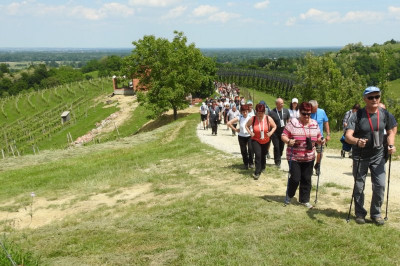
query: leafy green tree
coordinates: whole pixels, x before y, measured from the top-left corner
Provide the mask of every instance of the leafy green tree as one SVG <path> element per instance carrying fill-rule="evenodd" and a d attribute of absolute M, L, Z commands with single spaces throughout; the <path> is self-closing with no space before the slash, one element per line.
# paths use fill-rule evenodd
<path fill-rule="evenodd" d="M 3 73 L 10 73 L 10 71 L 8 65 L 4 63 L 1 63 L 0 66 L 0 72 Z"/>
<path fill-rule="evenodd" d="M 306 55 L 306 65 L 299 68 L 298 75 L 298 82 L 292 96 L 299 97 L 301 101 L 308 101 L 312 99 L 317 100 L 321 108 L 325 109 L 333 127 L 339 128 L 341 124 L 340 122 L 345 112 L 349 110 L 356 103 L 361 103 L 361 94 L 366 85 L 364 81 L 350 64 L 342 65 L 340 69 L 330 56 L 325 56 L 315 57 L 310 54 Z"/>
<path fill-rule="evenodd" d="M 12 86 L 13 83 L 12 83 L 11 79 L 5 77 L 0 80 L 0 93 L 1 95 L 5 95 L 6 94 L 3 94 L 7 92 L 7 95 L 9 95 L 9 92 L 8 92 Z"/>
<path fill-rule="evenodd" d="M 215 66 L 215 62 L 211 59 L 204 57 L 198 48 L 193 44 L 187 44 L 187 39 L 182 32 L 174 31 L 175 36 L 172 41 L 164 38 L 156 38 L 152 35 L 148 36 L 144 36 L 141 40 L 133 42 L 135 48 L 130 56 L 124 57 L 124 71 L 127 76 L 140 78 L 139 85 L 148 89 L 148 93 L 138 93 L 138 100 L 153 112 L 153 117 L 157 117 L 169 109 L 173 109 L 175 121 L 177 118 L 177 111 L 186 107 L 188 103 L 185 98 L 187 95 L 198 93 L 202 90 L 204 90 L 211 95 L 212 89 L 212 80 L 216 74 Z"/>

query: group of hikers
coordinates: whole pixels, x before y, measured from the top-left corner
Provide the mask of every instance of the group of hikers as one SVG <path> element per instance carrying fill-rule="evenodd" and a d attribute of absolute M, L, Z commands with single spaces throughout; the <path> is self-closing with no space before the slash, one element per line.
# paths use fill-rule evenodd
<path fill-rule="evenodd" d="M 312 186 L 311 179 L 313 172 L 320 177 L 320 164 L 324 145 L 330 141 L 330 133 L 329 120 L 325 111 L 319 107 L 317 100 L 310 100 L 299 103 L 298 98 L 292 98 L 289 109 L 284 108 L 284 99 L 278 97 L 275 102 L 276 107 L 272 109 L 263 100 L 254 106 L 252 101 L 240 96 L 231 97 L 224 95 L 216 99 L 205 99 L 200 108 L 203 130 L 211 129 L 211 134 L 216 136 L 218 132 L 218 127 L 223 121 L 227 128 L 232 130 L 232 136 L 238 135 L 238 140 L 243 162 L 244 169 L 254 169 L 252 176 L 257 181 L 265 170 L 271 142 L 273 143 L 273 157 L 275 166 L 280 168 L 282 155 L 286 144 L 286 156 L 289 166 L 289 171 L 285 201 L 285 205 L 289 205 L 299 187 L 299 202 L 308 208 L 314 208 L 310 201 L 310 195 Z M 355 104 L 352 109 L 346 112 L 343 121 L 344 131 L 342 139 L 343 145 L 341 156 L 352 149 L 350 156 L 353 160 L 353 169 L 354 185 L 352 199 L 355 204 L 355 219 L 358 224 L 364 224 L 367 212 L 364 206 L 364 189 L 368 169 L 370 169 L 373 193 L 370 209 L 370 217 L 375 224 L 383 226 L 384 222 L 381 213 L 381 207 L 384 200 L 386 175 L 385 166 L 388 157 L 396 151 L 394 144 L 397 127 L 397 123 L 393 115 L 388 112 L 380 102 L 381 90 L 376 87 L 367 87 L 362 94 L 365 107 L 360 109 L 360 104 Z"/>

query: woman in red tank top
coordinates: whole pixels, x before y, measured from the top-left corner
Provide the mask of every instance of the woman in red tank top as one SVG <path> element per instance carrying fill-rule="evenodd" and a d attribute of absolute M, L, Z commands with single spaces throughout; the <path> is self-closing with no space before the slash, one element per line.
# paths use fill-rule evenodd
<path fill-rule="evenodd" d="M 276 125 L 273 119 L 269 116 L 265 114 L 265 106 L 262 104 L 257 104 L 255 110 L 256 112 L 256 116 L 254 116 L 248 121 L 246 125 L 246 129 L 251 136 L 252 141 L 251 141 L 254 154 L 255 154 L 255 171 L 252 177 L 256 180 L 258 179 L 261 173 L 265 170 L 266 164 L 267 144 L 270 140 L 270 136 L 273 134 L 276 129 Z"/>

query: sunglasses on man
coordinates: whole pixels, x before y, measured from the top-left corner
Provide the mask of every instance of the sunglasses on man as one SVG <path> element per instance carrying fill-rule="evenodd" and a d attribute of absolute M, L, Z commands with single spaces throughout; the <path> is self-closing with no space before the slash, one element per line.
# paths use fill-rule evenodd
<path fill-rule="evenodd" d="M 370 100 L 376 99 L 376 100 L 380 98 L 380 95 L 377 95 L 373 96 L 368 96 L 367 99 Z"/>

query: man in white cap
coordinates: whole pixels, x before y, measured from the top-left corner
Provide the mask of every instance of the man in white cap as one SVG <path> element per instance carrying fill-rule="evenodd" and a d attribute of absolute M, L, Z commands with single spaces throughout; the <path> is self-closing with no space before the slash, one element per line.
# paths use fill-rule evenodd
<path fill-rule="evenodd" d="M 386 110 L 379 107 L 380 99 L 380 89 L 376 87 L 369 87 L 364 90 L 363 99 L 366 104 L 365 108 L 359 109 L 356 114 L 351 116 L 348 122 L 346 134 L 346 142 L 353 145 L 353 174 L 355 182 L 353 192 L 355 207 L 356 222 L 364 225 L 367 212 L 364 208 L 364 191 L 366 178 L 369 168 L 371 173 L 372 191 L 373 191 L 370 209 L 370 216 L 373 222 L 377 225 L 383 225 L 384 221 L 381 215 L 381 207 L 384 200 L 386 175 L 385 170 L 384 147 L 383 143 L 384 129 L 387 133 L 388 153 L 393 154 L 396 150 L 394 145 L 395 141 L 395 135 L 393 121 L 389 118 L 389 114 Z"/>

